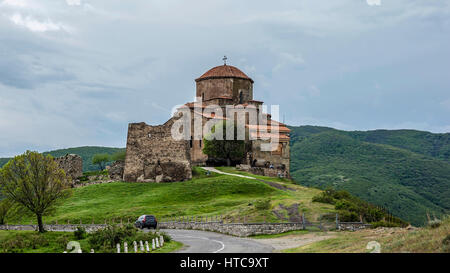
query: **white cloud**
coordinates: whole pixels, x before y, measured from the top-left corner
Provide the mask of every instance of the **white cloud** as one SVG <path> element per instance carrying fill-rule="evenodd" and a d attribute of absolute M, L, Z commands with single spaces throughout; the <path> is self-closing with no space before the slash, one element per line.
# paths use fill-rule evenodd
<path fill-rule="evenodd" d="M 66 3 L 70 6 L 80 6 L 81 4 L 81 0 L 66 0 Z"/>
<path fill-rule="evenodd" d="M 23 8 L 28 6 L 28 5 L 27 1 L 23 0 L 4 0 L 0 5 L 1 6 L 5 6 L 18 7 Z"/>
<path fill-rule="evenodd" d="M 366 0 L 368 5 L 373 6 L 380 6 L 381 4 L 381 0 Z"/>
<path fill-rule="evenodd" d="M 53 22 L 48 18 L 44 21 L 39 21 L 29 16 L 25 17 L 18 13 L 15 13 L 15 14 L 9 17 L 10 21 L 19 26 L 24 27 L 34 32 L 39 32 L 56 31 L 63 30 L 64 26 L 62 24 Z"/>

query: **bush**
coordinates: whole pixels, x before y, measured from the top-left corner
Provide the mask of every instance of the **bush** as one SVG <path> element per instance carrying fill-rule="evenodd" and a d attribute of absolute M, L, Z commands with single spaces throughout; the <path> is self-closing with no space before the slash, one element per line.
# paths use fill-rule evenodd
<path fill-rule="evenodd" d="M 372 227 L 372 228 L 385 227 L 402 227 L 402 224 L 393 222 L 381 221 L 376 221 L 378 222 L 373 222 L 371 223 Z"/>
<path fill-rule="evenodd" d="M 443 247 L 443 252 L 448 253 L 450 253 L 450 235 L 448 235 L 443 239 L 442 243 Z"/>
<path fill-rule="evenodd" d="M 257 210 L 266 210 L 270 209 L 271 203 L 270 199 L 266 199 L 262 200 L 258 200 L 255 204 L 256 205 L 254 205 Z"/>
<path fill-rule="evenodd" d="M 86 238 L 86 232 L 85 228 L 81 227 L 82 226 L 78 226 L 76 230 L 74 232 L 74 236 L 77 240 L 81 240 L 85 238 Z"/>
<path fill-rule="evenodd" d="M 110 225 L 103 229 L 98 230 L 89 234 L 88 239 L 92 249 L 93 248 L 99 252 L 114 252 L 115 248 L 118 243 L 122 245 L 124 241 L 130 244 L 134 241 L 147 241 L 151 242 L 154 238 L 158 237 L 155 233 L 151 232 L 145 233 L 139 230 L 131 224 L 122 226 L 118 225 Z M 168 235 L 161 233 L 167 243 L 172 239 Z"/>
<path fill-rule="evenodd" d="M 437 228 L 441 226 L 442 222 L 442 221 L 438 219 L 433 219 L 435 220 L 430 220 L 428 223 L 428 227 L 433 228 Z"/>
<path fill-rule="evenodd" d="M 339 221 L 344 222 L 359 222 L 360 220 L 359 215 L 357 213 L 348 211 L 339 211 Z"/>
<path fill-rule="evenodd" d="M 3 252 L 14 253 L 23 252 L 24 249 L 30 249 L 28 248 L 36 249 L 42 247 L 50 245 L 48 241 L 42 234 L 29 234 L 21 235 L 23 234 L 18 234 L 13 237 L 6 240 L 1 243 L 1 248 Z"/>

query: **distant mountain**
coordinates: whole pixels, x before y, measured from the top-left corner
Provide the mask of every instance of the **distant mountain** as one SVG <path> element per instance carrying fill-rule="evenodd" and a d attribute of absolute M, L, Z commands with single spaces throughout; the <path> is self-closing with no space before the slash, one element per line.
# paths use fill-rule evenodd
<path fill-rule="evenodd" d="M 294 180 L 303 185 L 324 188 L 331 186 L 337 189 L 344 189 L 366 201 L 388 208 L 393 214 L 416 225 L 422 225 L 426 220 L 426 213 L 439 215 L 450 212 L 450 134 L 439 134 L 410 130 L 380 130 L 364 132 L 360 131 L 350 132 L 337 130 L 332 128 L 312 126 L 291 127 L 291 174 Z"/>
<path fill-rule="evenodd" d="M 76 154 L 82 157 L 83 161 L 83 172 L 98 170 L 97 166 L 92 164 L 92 157 L 96 154 L 101 154 L 105 153 L 111 155 L 117 152 L 126 149 L 124 148 L 98 147 L 97 146 L 86 146 L 82 147 L 78 147 L 74 148 L 62 149 L 46 152 L 43 154 L 49 154 L 55 157 L 59 157 L 68 154 Z M 0 158 L 0 167 L 7 163 L 11 158 Z"/>

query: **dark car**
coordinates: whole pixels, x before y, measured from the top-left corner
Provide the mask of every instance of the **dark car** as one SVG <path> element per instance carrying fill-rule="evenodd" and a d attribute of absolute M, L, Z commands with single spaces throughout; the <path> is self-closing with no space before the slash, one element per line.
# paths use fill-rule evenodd
<path fill-rule="evenodd" d="M 145 228 L 152 228 L 156 229 L 157 227 L 157 220 L 155 216 L 151 215 L 142 215 L 136 220 L 135 225 L 137 227 L 142 229 Z"/>

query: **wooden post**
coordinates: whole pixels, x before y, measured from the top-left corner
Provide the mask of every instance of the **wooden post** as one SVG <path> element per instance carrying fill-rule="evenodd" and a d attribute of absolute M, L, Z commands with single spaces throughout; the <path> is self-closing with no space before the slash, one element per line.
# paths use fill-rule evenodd
<path fill-rule="evenodd" d="M 148 241 L 145 241 L 145 247 L 147 252 L 150 252 L 149 244 Z"/>
<path fill-rule="evenodd" d="M 82 219 L 80 219 L 80 225 L 82 225 Z"/>
<path fill-rule="evenodd" d="M 339 217 L 337 212 L 336 215 L 336 229 L 339 230 Z"/>
<path fill-rule="evenodd" d="M 160 247 L 158 238 L 155 239 L 156 244 L 156 248 L 159 248 Z"/>
<path fill-rule="evenodd" d="M 95 253 L 94 249 L 91 249 L 90 253 Z"/>
<path fill-rule="evenodd" d="M 124 242 L 124 253 L 128 253 L 128 246 L 127 242 Z"/>
<path fill-rule="evenodd" d="M 117 248 L 117 253 L 120 253 L 120 245 L 118 242 L 116 246 Z"/>
<path fill-rule="evenodd" d="M 137 243 L 136 241 L 133 241 L 134 252 L 137 253 L 138 252 Z"/>
<path fill-rule="evenodd" d="M 95 224 L 94 217 L 92 219 L 92 225 L 94 225 Z"/>
<path fill-rule="evenodd" d="M 155 250 L 156 249 L 155 244 L 155 239 L 152 239 L 152 250 Z"/>
<path fill-rule="evenodd" d="M 139 243 L 140 244 L 140 248 L 141 252 L 144 252 L 144 247 L 142 239 Z"/>
<path fill-rule="evenodd" d="M 162 248 L 164 244 L 164 238 L 161 234 L 160 239 L 160 244 Z"/>

